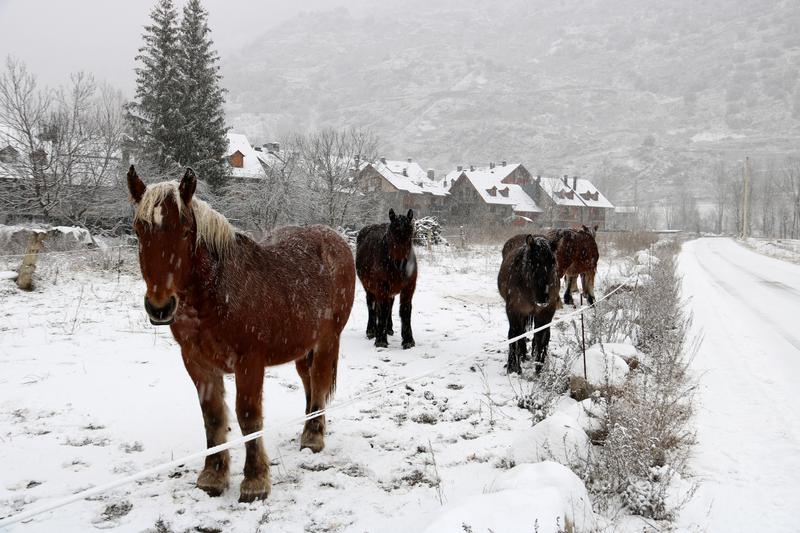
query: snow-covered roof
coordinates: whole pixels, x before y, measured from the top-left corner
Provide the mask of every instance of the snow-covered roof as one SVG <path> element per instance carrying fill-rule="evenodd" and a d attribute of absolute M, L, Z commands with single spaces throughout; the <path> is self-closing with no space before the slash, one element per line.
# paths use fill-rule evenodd
<path fill-rule="evenodd" d="M 580 195 L 581 199 L 588 207 L 595 207 L 600 208 L 613 209 L 614 205 L 587 179 L 582 178 L 578 178 L 575 183 L 574 191 Z M 572 185 L 574 181 L 570 181 L 570 185 Z"/>
<path fill-rule="evenodd" d="M 517 212 L 542 212 L 541 208 L 535 202 L 523 189 L 520 185 L 502 183 L 502 179 L 507 176 L 509 172 L 482 172 L 477 169 L 473 171 L 462 171 L 451 177 L 452 173 L 447 174 L 450 182 L 462 175 L 468 180 L 484 202 L 488 204 L 512 206 L 513 210 Z"/>
<path fill-rule="evenodd" d="M 542 189 L 557 205 L 566 206 L 574 206 L 583 207 L 586 205 L 578 195 L 573 190 L 569 185 L 565 184 L 561 178 L 555 178 L 541 177 L 536 179 L 538 180 Z"/>
<path fill-rule="evenodd" d="M 228 157 L 234 154 L 238 151 L 243 155 L 243 164 L 242 168 L 230 166 L 228 170 L 231 176 L 242 178 L 263 178 L 265 175 L 263 167 L 258 156 L 259 153 L 252 147 L 244 134 L 231 133 L 227 133 L 228 141 L 228 147 L 224 156 Z"/>
<path fill-rule="evenodd" d="M 436 182 L 427 178 L 427 173 L 425 173 L 425 178 L 417 183 L 410 176 L 402 175 L 402 168 L 399 173 L 393 171 L 389 165 L 389 161 L 385 164 L 381 161 L 373 163 L 366 163 L 363 167 L 371 166 L 396 189 L 413 194 L 430 194 L 436 196 L 445 196 L 449 194 L 440 182 Z M 421 167 L 417 166 L 421 172 Z M 393 168 L 397 169 L 396 164 Z"/>
<path fill-rule="evenodd" d="M 521 165 L 518 163 L 511 164 L 502 164 L 486 167 L 466 167 L 461 170 L 455 170 L 451 171 L 447 174 L 445 179 L 452 181 L 458 178 L 462 172 L 470 176 L 474 176 L 479 178 L 492 178 L 500 181 L 504 179 Z"/>

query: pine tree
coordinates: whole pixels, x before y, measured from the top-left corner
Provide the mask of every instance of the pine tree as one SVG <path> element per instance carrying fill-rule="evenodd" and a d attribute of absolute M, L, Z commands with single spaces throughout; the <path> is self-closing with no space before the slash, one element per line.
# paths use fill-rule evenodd
<path fill-rule="evenodd" d="M 144 43 L 135 59 L 141 64 L 136 69 L 136 100 L 128 106 L 128 116 L 132 131 L 141 149 L 141 156 L 146 162 L 154 165 L 158 170 L 165 171 L 177 164 L 183 163 L 178 148 L 186 126 L 181 107 L 182 93 L 180 72 L 178 67 L 179 51 L 177 13 L 172 0 L 160 0 L 150 13 L 152 23 L 146 27 L 143 37 Z"/>
<path fill-rule="evenodd" d="M 225 171 L 224 158 L 227 147 L 227 141 L 224 110 L 224 89 L 220 88 L 219 57 L 214 49 L 207 21 L 208 15 L 201 4 L 200 0 L 189 0 L 184 7 L 179 36 L 179 58 L 178 65 L 184 94 L 181 104 L 182 116 L 187 120 L 179 148 L 180 161 L 192 166 L 198 171 L 198 175 L 209 183 L 213 189 L 217 190 L 222 186 Z"/>

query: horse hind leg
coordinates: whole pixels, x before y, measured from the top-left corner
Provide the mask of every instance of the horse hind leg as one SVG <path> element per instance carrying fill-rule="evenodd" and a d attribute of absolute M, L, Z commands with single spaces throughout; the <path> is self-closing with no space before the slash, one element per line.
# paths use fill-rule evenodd
<path fill-rule="evenodd" d="M 596 271 L 592 270 L 588 272 L 581 275 L 582 290 L 586 296 L 587 300 L 590 305 L 594 305 L 595 300 L 594 289 L 594 284 L 595 272 Z"/>
<path fill-rule="evenodd" d="M 207 449 L 225 443 L 228 430 L 227 410 L 224 400 L 224 383 L 221 373 L 210 373 L 203 370 L 185 357 L 185 366 L 196 387 L 204 421 Z M 196 486 L 211 496 L 220 496 L 228 486 L 230 457 L 228 451 L 223 451 L 206 457 L 204 467 L 200 473 L 196 482 Z"/>
<path fill-rule="evenodd" d="M 237 369 L 235 374 L 237 391 L 236 410 L 238 420 L 243 436 L 263 430 L 262 399 L 264 369 L 263 362 L 256 357 L 254 363 Z M 269 471 L 269 462 L 263 444 L 263 439 L 260 437 L 245 443 L 246 455 L 244 470 L 244 479 L 241 484 L 239 502 L 249 502 L 266 499 L 270 493 L 271 487 Z"/>
<path fill-rule="evenodd" d="M 563 297 L 563 301 L 565 305 L 574 305 L 572 295 L 572 285 L 575 278 L 569 275 L 566 275 L 565 278 L 566 289 Z"/>
<path fill-rule="evenodd" d="M 334 391 L 338 364 L 339 344 L 339 339 L 338 335 L 318 347 L 314 352 L 310 367 L 310 383 L 311 387 L 310 402 L 307 408 L 307 414 L 323 410 Z M 324 413 L 320 415 L 306 421 L 301 436 L 300 449 L 309 448 L 316 454 L 324 448 L 324 439 L 326 420 Z"/>
<path fill-rule="evenodd" d="M 366 290 L 366 299 L 368 314 L 368 321 L 367 325 L 366 334 L 367 339 L 373 339 L 376 334 L 376 300 L 374 294 Z"/>

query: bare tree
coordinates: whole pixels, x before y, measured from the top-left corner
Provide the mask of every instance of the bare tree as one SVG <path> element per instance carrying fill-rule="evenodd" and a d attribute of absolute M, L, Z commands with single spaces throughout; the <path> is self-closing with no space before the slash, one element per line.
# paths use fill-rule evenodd
<path fill-rule="evenodd" d="M 724 231 L 724 217 L 726 208 L 729 202 L 729 195 L 730 191 L 728 185 L 728 176 L 727 178 L 724 162 L 719 162 L 716 168 L 715 175 L 715 188 L 714 192 L 715 198 L 715 231 L 718 235 Z"/>
<path fill-rule="evenodd" d="M 342 226 L 361 217 L 367 204 L 360 194 L 355 178 L 355 173 L 359 164 L 363 161 L 370 161 L 376 159 L 378 142 L 377 138 L 370 130 L 352 128 L 348 130 L 325 129 L 301 139 L 299 149 L 302 165 L 308 189 L 312 194 L 312 201 L 306 206 L 305 219 L 310 222 L 321 222 L 334 227 Z"/>
<path fill-rule="evenodd" d="M 283 224 L 295 224 L 303 222 L 298 215 L 299 206 L 307 204 L 309 196 L 305 188 L 300 186 L 301 181 L 300 153 L 297 148 L 297 138 L 280 143 L 284 150 L 269 154 L 268 162 L 263 164 L 265 179 L 254 179 L 238 180 L 226 187 L 225 194 L 222 200 L 227 212 L 234 218 L 240 220 L 243 225 L 254 229 L 263 234 Z"/>
<path fill-rule="evenodd" d="M 0 195 L 0 204 L 10 212 L 29 217 L 41 217 L 50 222 L 67 222 L 84 226 L 96 222 L 119 209 L 119 199 L 125 197 L 112 192 L 120 169 L 120 149 L 124 133 L 121 93 L 105 85 L 98 86 L 90 74 L 80 73 L 72 75 L 69 86 L 54 90 L 40 89 L 34 77 L 20 61 L 8 58 L 5 72 L 0 77 L 0 122 L 8 144 L 16 153 L 0 159 L 0 170 L 5 179 Z"/>

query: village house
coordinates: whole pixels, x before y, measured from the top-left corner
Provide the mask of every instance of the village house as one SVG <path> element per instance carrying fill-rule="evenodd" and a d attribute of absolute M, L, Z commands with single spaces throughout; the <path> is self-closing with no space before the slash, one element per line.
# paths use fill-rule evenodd
<path fill-rule="evenodd" d="M 509 164 L 504 161 L 499 164 L 490 163 L 488 167 L 478 168 L 471 166 L 467 168 L 460 167 L 446 175 L 443 187 L 451 193 L 447 200 L 446 220 L 450 223 L 459 224 L 482 223 L 511 224 L 522 225 L 534 222 L 542 210 L 526 189 L 531 181 L 529 173 L 522 164 Z"/>
<path fill-rule="evenodd" d="M 266 175 L 261 159 L 266 157 L 263 152 L 254 148 L 249 142 L 246 136 L 242 134 L 227 132 L 228 146 L 225 155 L 228 164 L 227 177 L 235 180 L 258 179 L 264 179 Z"/>
<path fill-rule="evenodd" d="M 597 225 L 600 229 L 604 229 L 606 225 L 606 214 L 613 210 L 614 206 L 605 197 L 588 179 L 575 177 L 570 178 L 566 175 L 560 178 L 536 176 L 533 180 L 537 187 L 534 193 L 534 197 L 543 210 L 542 224 L 552 227 L 567 227 L 582 224 L 589 226 Z"/>
<path fill-rule="evenodd" d="M 362 165 L 356 177 L 360 192 L 366 196 L 374 196 L 386 209 L 390 208 L 406 210 L 413 209 L 417 217 L 428 216 L 441 216 L 443 211 L 448 194 L 441 184 L 434 180 L 435 176 L 433 170 L 424 171 L 420 165 L 410 159 L 404 161 L 382 158 L 375 162 L 369 162 Z"/>

